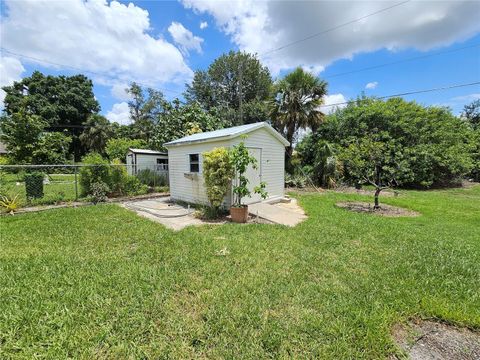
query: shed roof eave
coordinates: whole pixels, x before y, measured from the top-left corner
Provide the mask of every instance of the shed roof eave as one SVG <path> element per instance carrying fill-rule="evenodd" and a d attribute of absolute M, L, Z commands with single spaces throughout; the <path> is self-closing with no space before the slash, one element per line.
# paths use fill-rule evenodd
<path fill-rule="evenodd" d="M 175 140 L 164 144 L 166 148 L 172 147 L 183 146 L 199 143 L 204 143 L 220 141 L 225 140 L 230 140 L 251 132 L 255 131 L 261 128 L 264 128 L 273 136 L 285 146 L 289 146 L 290 144 L 287 140 L 267 123 L 266 122 L 262 122 L 254 125 L 246 129 L 232 134 L 213 137 L 198 139 L 182 141 Z"/>

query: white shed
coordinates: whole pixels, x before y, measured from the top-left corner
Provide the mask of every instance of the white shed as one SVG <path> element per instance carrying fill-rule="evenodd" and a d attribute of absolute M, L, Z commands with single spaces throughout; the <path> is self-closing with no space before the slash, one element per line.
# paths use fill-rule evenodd
<path fill-rule="evenodd" d="M 251 155 L 257 159 L 258 165 L 257 169 L 249 168 L 246 175 L 249 180 L 249 187 L 252 192 L 252 198 L 244 198 L 244 203 L 247 204 L 261 201 L 260 195 L 253 194 L 253 188 L 259 185 L 261 181 L 266 182 L 266 190 L 268 194 L 268 201 L 280 200 L 284 195 L 284 177 L 285 147 L 289 145 L 288 141 L 284 138 L 266 122 L 261 122 L 208 132 L 191 135 L 165 144 L 168 150 L 170 195 L 173 200 L 179 200 L 191 203 L 208 204 L 202 172 L 203 153 L 217 147 L 224 147 L 229 148 L 239 143 L 243 140 Z M 232 200 L 232 196 L 230 192 L 225 200 L 225 206 L 230 207 Z M 246 134 L 246 138 L 241 137 Z"/>
<path fill-rule="evenodd" d="M 164 172 L 168 171 L 168 156 L 166 152 L 161 152 L 153 150 L 144 149 L 140 149 L 130 148 L 127 154 L 126 159 L 127 169 L 129 174 L 132 175 L 136 174 L 140 171 L 145 169 L 149 169 L 158 172 Z"/>

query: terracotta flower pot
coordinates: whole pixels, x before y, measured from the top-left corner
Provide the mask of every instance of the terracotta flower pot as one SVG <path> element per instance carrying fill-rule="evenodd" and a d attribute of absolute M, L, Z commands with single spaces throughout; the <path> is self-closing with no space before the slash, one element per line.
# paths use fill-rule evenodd
<path fill-rule="evenodd" d="M 240 223 L 246 223 L 248 218 L 248 207 L 246 204 L 245 206 L 239 207 L 231 207 L 230 210 L 230 214 L 233 222 Z"/>

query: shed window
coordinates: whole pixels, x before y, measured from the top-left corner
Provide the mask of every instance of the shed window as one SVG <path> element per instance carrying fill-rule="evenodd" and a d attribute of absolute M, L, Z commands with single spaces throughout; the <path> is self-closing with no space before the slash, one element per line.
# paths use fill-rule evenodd
<path fill-rule="evenodd" d="M 167 171 L 168 169 L 168 159 L 164 159 L 158 158 L 156 160 L 156 171 Z"/>
<path fill-rule="evenodd" d="M 189 155 L 190 167 L 190 172 L 195 173 L 193 172 L 198 173 L 199 171 L 199 154 L 191 154 Z"/>

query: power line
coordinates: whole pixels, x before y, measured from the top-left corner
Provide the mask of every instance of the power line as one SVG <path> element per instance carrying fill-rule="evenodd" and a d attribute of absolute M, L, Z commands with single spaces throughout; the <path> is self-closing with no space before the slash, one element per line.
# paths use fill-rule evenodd
<path fill-rule="evenodd" d="M 367 18 L 389 10 L 396 7 L 403 5 L 411 1 L 412 0 L 408 0 L 401 2 L 385 8 L 383 8 L 372 13 L 363 16 L 338 25 L 328 29 L 326 29 L 298 40 L 291 42 L 277 48 L 267 51 L 259 55 L 266 55 L 286 48 L 297 44 L 311 39 L 328 33 L 338 29 L 349 25 Z"/>
<path fill-rule="evenodd" d="M 5 48 L 1 47 L 0 48 L 1 51 L 18 57 L 48 64 L 56 66 L 68 68 L 85 73 L 88 73 L 109 78 L 112 79 L 119 80 L 118 78 L 110 74 L 106 73 L 91 71 L 68 65 L 50 61 L 26 55 L 13 52 Z M 160 90 L 173 93 L 182 95 L 182 93 L 178 91 L 173 90 L 166 88 L 157 88 Z M 134 82 L 145 87 L 152 87 L 149 85 L 144 83 L 138 82 Z"/>
<path fill-rule="evenodd" d="M 410 95 L 429 92 L 442 91 L 457 88 L 465 87 L 469 86 L 480 85 L 480 81 L 476 82 L 450 85 L 439 87 L 421 90 L 407 92 L 375 97 L 377 99 L 385 99 L 395 97 L 405 96 Z M 88 128 L 94 125 L 81 125 L 59 124 L 57 125 L 52 125 L 46 128 Z M 347 105 L 356 100 L 350 100 L 350 101 L 335 103 L 334 104 L 322 105 L 319 107 L 330 107 L 334 106 Z"/>
<path fill-rule="evenodd" d="M 476 82 L 461 84 L 450 85 L 441 87 L 427 89 L 395 94 L 376 97 L 374 98 L 378 99 L 385 99 L 395 97 L 405 96 L 410 95 L 430 92 L 447 90 L 457 88 L 478 85 L 480 85 L 480 81 Z M 347 105 L 353 101 L 355 100 L 350 100 L 352 101 L 349 101 L 337 103 L 325 105 L 321 105 L 320 107 L 330 107 L 334 106 Z"/>
<path fill-rule="evenodd" d="M 423 55 L 409 58 L 391 62 L 376 65 L 368 67 L 362 68 L 340 73 L 335 73 L 331 75 L 323 76 L 324 79 L 338 77 L 351 74 L 370 70 L 384 67 L 398 64 L 422 59 L 436 56 L 445 54 L 452 53 L 480 46 L 480 42 L 475 44 L 471 45 L 450 50 Z"/>

